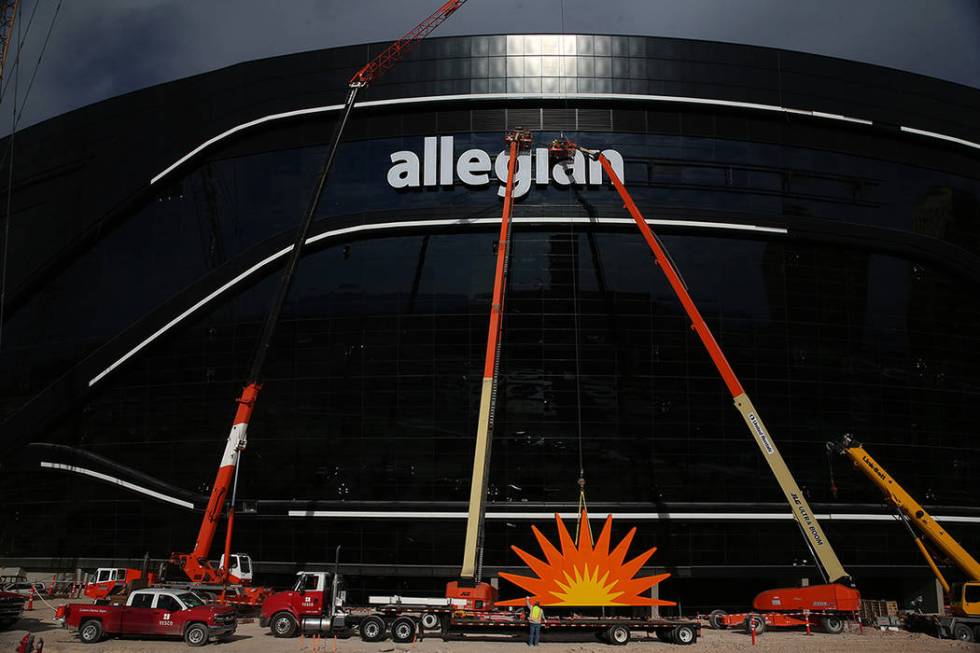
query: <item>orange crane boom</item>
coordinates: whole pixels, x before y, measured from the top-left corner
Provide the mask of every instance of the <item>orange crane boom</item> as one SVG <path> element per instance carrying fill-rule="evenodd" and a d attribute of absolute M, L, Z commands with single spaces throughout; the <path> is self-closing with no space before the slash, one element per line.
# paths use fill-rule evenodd
<path fill-rule="evenodd" d="M 13 34 L 13 28 L 17 13 L 20 4 L 20 0 L 3 0 L 0 10 L 0 80 L 4 78 L 5 65 L 7 58 L 10 44 Z"/>

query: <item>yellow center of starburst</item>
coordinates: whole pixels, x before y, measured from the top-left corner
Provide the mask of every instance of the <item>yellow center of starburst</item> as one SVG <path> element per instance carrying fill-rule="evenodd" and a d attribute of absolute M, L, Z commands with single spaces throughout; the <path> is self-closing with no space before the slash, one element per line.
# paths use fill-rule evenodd
<path fill-rule="evenodd" d="M 577 567 L 573 568 L 573 576 L 564 571 L 566 582 L 555 581 L 564 592 L 553 592 L 553 595 L 559 599 L 561 605 L 576 606 L 619 605 L 614 600 L 623 593 L 613 591 L 617 581 L 606 584 L 609 573 L 608 571 L 599 577 L 599 570 L 597 566 L 591 573 L 587 564 L 583 573 Z"/>

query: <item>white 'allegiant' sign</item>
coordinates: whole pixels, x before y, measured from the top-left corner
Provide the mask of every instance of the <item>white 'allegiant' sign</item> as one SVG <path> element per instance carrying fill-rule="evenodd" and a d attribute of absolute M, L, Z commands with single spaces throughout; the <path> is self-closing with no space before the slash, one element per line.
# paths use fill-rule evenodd
<path fill-rule="evenodd" d="M 500 197 L 504 197 L 508 171 L 509 153 L 505 150 L 498 153 L 492 163 L 490 153 L 481 149 L 468 149 L 455 158 L 453 136 L 424 137 L 422 160 L 415 152 L 407 150 L 397 151 L 390 155 L 392 165 L 387 174 L 387 183 L 395 189 L 425 187 L 452 186 L 456 179 L 469 186 L 484 186 L 490 183 L 490 171 L 493 170 L 501 185 L 497 193 Z M 552 164 L 547 148 L 534 148 L 532 152 L 518 154 L 513 193 L 515 199 L 527 193 L 532 183 L 543 186 L 553 181 L 560 186 L 577 185 L 599 186 L 603 183 L 601 163 L 587 158 L 578 151 L 570 161 Z M 625 182 L 623 158 L 616 150 L 607 149 L 602 151 L 621 180 Z"/>

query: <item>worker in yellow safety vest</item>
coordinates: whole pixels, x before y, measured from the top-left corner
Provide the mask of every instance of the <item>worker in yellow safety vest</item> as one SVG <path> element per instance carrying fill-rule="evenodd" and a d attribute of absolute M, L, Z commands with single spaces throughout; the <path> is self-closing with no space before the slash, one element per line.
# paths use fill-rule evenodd
<path fill-rule="evenodd" d="M 528 611 L 529 633 L 528 646 L 537 646 L 540 641 L 540 632 L 544 618 L 544 614 L 543 610 L 540 606 L 538 600 L 530 597 L 526 597 L 526 603 Z"/>

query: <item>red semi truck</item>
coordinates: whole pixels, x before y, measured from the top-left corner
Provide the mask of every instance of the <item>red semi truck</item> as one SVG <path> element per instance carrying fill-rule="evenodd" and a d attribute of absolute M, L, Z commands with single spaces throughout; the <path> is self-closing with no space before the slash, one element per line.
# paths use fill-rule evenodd
<path fill-rule="evenodd" d="M 193 592 L 155 588 L 133 590 L 125 605 L 91 604 L 72 603 L 58 608 L 55 616 L 68 630 L 77 631 L 83 643 L 97 643 L 107 636 L 118 636 L 140 638 L 171 637 L 183 638 L 189 646 L 202 646 L 213 640 L 227 640 L 237 629 L 237 616 L 234 608 L 226 605 L 207 604 Z"/>
<path fill-rule="evenodd" d="M 349 636 L 357 633 L 366 642 L 379 642 L 389 636 L 397 643 L 410 643 L 427 631 L 444 638 L 487 635 L 526 636 L 527 624 L 522 611 L 496 606 L 493 588 L 484 583 L 474 588 L 459 588 L 455 582 L 449 584 L 449 598 L 371 597 L 367 607 L 348 606 L 339 576 L 326 572 L 299 572 L 294 589 L 273 594 L 262 605 L 260 625 L 277 637 L 291 637 L 301 632 Z M 625 645 L 635 632 L 653 633 L 663 641 L 686 645 L 695 643 L 701 632 L 700 622 L 689 619 L 602 617 L 577 615 L 547 617 L 543 633 L 572 632 L 596 636 L 610 644 Z"/>

